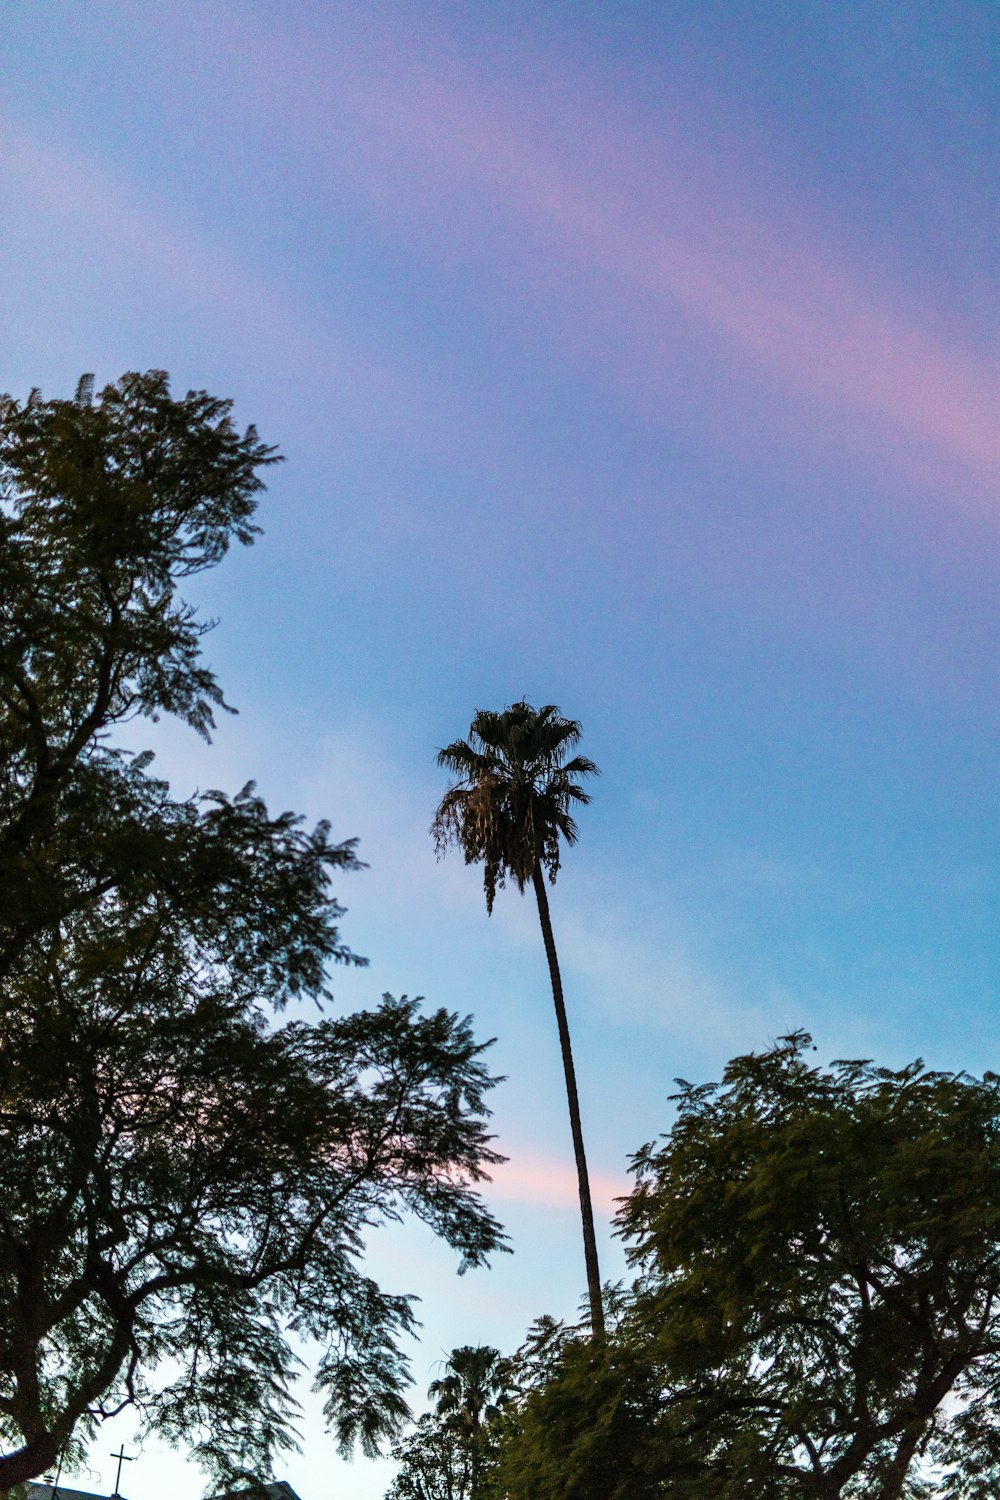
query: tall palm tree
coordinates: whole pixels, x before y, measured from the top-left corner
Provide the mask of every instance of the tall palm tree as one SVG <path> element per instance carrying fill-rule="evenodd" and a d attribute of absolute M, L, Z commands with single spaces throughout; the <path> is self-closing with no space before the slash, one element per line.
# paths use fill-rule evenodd
<path fill-rule="evenodd" d="M 591 801 L 578 779 L 597 774 L 598 767 L 584 755 L 568 757 L 582 737 L 579 722 L 562 717 L 554 704 L 537 709 L 522 700 L 499 712 L 479 711 L 472 721 L 468 740 L 458 740 L 438 752 L 437 761 L 458 778 L 441 799 L 432 827 L 439 856 L 452 843 L 462 849 L 466 863 L 483 863 L 487 912 L 492 912 L 496 892 L 510 877 L 522 893 L 530 881 L 534 889 L 548 964 L 562 1055 L 578 1181 L 592 1333 L 603 1336 L 604 1318 L 591 1197 L 568 1023 L 544 877 L 554 884 L 560 863 L 560 838 L 573 845 L 578 833 L 569 808 Z"/>

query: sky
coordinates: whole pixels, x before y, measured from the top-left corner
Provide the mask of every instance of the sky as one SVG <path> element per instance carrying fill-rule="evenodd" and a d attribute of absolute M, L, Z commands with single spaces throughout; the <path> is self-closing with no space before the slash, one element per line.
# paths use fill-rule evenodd
<path fill-rule="evenodd" d="M 370 967 L 334 975 L 337 1005 L 358 1008 L 389 990 L 471 1014 L 504 1082 L 493 1094 L 498 1148 L 510 1158 L 486 1193 L 516 1252 L 458 1281 L 452 1252 L 412 1224 L 374 1238 L 370 1266 L 389 1286 L 421 1297 L 422 1339 L 411 1348 L 417 1406 L 450 1348 L 472 1342 L 512 1349 L 538 1314 L 573 1317 L 585 1289 L 570 1141 L 545 961 L 532 906 L 508 890 L 487 920 L 479 875 L 454 855 L 437 864 L 427 827 L 446 782 L 434 752 L 467 732 L 473 713 L 525 697 L 579 720 L 601 774 L 552 894 L 607 1278 L 625 1274 L 610 1218 L 633 1152 L 669 1127 L 674 1078 L 717 1079 L 728 1058 L 804 1027 L 824 1058 L 858 1056 L 975 1071 L 998 1066 L 997 716 L 1000 430 L 997 174 L 1000 10 L 974 0 L 532 0 L 143 0 L 7 0 L 0 23 L 0 389 L 68 396 L 81 373 L 166 368 L 175 387 L 222 394 L 287 457 L 268 477 L 260 542 L 189 585 L 188 598 L 220 622 L 205 649 L 235 707 L 209 748 L 178 726 L 135 727 L 178 793 L 256 780 L 270 805 L 330 818 L 336 837 L 357 836 L 368 870 L 343 877 L 343 935 Z M 376 1500 L 392 1466 L 337 1459 L 305 1382 L 302 1453 L 280 1469 L 304 1500 Z M 148 1443 L 122 1482 L 131 1500 L 201 1495 L 204 1481 L 182 1458 Z M 109 1492 L 121 1422 L 75 1482 Z"/>

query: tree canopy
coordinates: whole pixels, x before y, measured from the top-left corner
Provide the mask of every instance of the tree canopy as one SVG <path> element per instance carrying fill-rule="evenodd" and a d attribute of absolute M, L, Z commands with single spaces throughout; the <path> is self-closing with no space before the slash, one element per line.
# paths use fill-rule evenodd
<path fill-rule="evenodd" d="M 294 1339 L 319 1347 L 317 1377 L 337 1439 L 371 1448 L 395 1433 L 406 1413 L 402 1336 L 414 1323 L 411 1297 L 383 1289 L 363 1271 L 368 1230 L 408 1212 L 418 1215 L 470 1265 L 482 1264 L 504 1237 L 474 1190 L 492 1163 L 485 1097 L 493 1083 L 468 1021 L 403 998 L 348 1017 L 273 1019 L 293 999 L 327 1000 L 329 964 L 361 962 L 341 940 L 330 875 L 358 867 L 353 841 L 333 843 L 326 822 L 310 830 L 293 813 L 271 814 L 251 784 L 232 797 L 216 790 L 181 800 L 151 770 L 151 755 L 124 749 L 122 725 L 141 716 L 176 715 L 207 736 L 224 697 L 199 652 L 206 626 L 178 593 L 183 580 L 221 560 L 231 542 L 250 543 L 261 468 L 277 461 L 275 451 L 232 425 L 229 404 L 197 391 L 175 400 L 163 372 L 127 375 L 96 395 L 86 377 L 73 400 L 0 400 L 0 1443 L 0 1493 L 80 1450 L 104 1416 L 131 1404 L 145 1426 L 187 1445 L 220 1482 L 269 1472 L 272 1457 L 294 1439 Z"/>
<path fill-rule="evenodd" d="M 675 1128 L 636 1156 L 637 1185 L 618 1216 L 637 1279 L 611 1299 L 613 1328 L 604 1347 L 552 1328 L 513 1424 L 504 1462 L 510 1500 L 634 1500 L 657 1494 L 676 1500 L 735 1500 L 750 1495 L 779 1500 L 899 1500 L 932 1494 L 952 1500 L 987 1500 L 1000 1481 L 1000 1080 L 930 1072 L 918 1062 L 897 1071 L 849 1060 L 824 1069 L 809 1064 L 807 1037 L 796 1034 L 763 1054 L 734 1059 L 721 1085 L 683 1086 Z"/>

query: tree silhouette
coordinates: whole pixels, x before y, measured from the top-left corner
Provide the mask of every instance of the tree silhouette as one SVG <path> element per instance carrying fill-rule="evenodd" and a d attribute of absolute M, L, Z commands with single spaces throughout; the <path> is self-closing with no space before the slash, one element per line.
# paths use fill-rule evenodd
<path fill-rule="evenodd" d="M 553 884 L 560 865 L 560 839 L 574 845 L 578 832 L 569 808 L 590 802 L 578 779 L 598 774 L 598 768 L 587 756 L 570 755 L 582 738 L 579 722 L 564 718 L 553 704 L 536 709 L 522 699 L 500 712 L 480 711 L 473 717 L 468 740 L 457 740 L 438 752 L 437 763 L 458 776 L 439 804 L 432 827 L 439 856 L 451 844 L 462 849 L 466 863 L 483 863 L 487 912 L 492 912 L 496 892 L 510 877 L 522 893 L 530 881 L 534 889 L 548 964 L 563 1062 L 579 1191 L 592 1334 L 603 1335 L 604 1321 L 592 1205 L 572 1051 L 559 965 L 552 929 L 544 873 Z"/>
<path fill-rule="evenodd" d="M 153 755 L 124 746 L 145 719 L 173 715 L 207 737 L 224 696 L 199 651 L 207 625 L 179 592 L 235 544 L 252 542 L 260 473 L 278 457 L 251 429 L 238 433 L 227 402 L 198 391 L 172 397 L 165 372 L 130 373 L 98 393 L 84 376 L 72 401 L 0 397 L 0 1495 L 57 1465 L 78 1463 L 103 1420 L 131 1406 L 143 1430 L 187 1443 L 220 1487 L 263 1476 L 294 1440 L 296 1339 L 320 1348 L 316 1381 L 337 1439 L 371 1450 L 397 1433 L 406 1417 L 404 1339 L 415 1322 L 409 1296 L 384 1290 L 364 1269 L 368 1237 L 382 1223 L 415 1213 L 468 1264 L 482 1264 L 503 1237 L 475 1191 L 495 1161 L 486 1124 L 490 1077 L 468 1021 L 402 998 L 344 1017 L 274 1019 L 290 1003 L 328 998 L 330 965 L 361 962 L 340 939 L 332 879 L 358 866 L 352 839 L 336 844 L 325 821 L 310 831 L 294 813 L 271 814 L 250 783 L 233 797 L 214 790 L 180 799 L 151 770 Z"/>
<path fill-rule="evenodd" d="M 517 1362 L 519 1393 L 505 1417 L 498 1481 L 503 1500 L 745 1500 L 992 1500 L 1000 1484 L 1000 1076 L 934 1072 L 918 1060 L 895 1070 L 857 1059 L 816 1066 L 808 1035 L 794 1032 L 763 1052 L 732 1059 L 720 1084 L 681 1084 L 670 1132 L 634 1155 L 635 1186 L 616 1219 L 635 1278 L 607 1297 L 608 1333 L 601 1346 L 547 1319 L 538 1324 Z"/>

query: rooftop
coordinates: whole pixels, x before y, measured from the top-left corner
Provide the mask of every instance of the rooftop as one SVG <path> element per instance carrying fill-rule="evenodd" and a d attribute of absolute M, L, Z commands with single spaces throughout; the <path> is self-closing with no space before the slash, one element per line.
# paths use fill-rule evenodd
<path fill-rule="evenodd" d="M 24 1500 L 114 1500 L 114 1497 L 105 1497 L 73 1488 L 61 1482 L 56 1486 L 46 1482 L 42 1483 L 29 1481 L 24 1488 Z M 125 1500 L 120 1495 L 116 1500 Z"/>
<path fill-rule="evenodd" d="M 92 1492 L 87 1492 L 72 1488 L 61 1482 L 56 1486 L 49 1483 L 39 1483 L 31 1481 L 27 1483 L 24 1489 L 24 1500 L 105 1500 L 105 1497 L 96 1495 Z M 124 1500 L 124 1496 L 117 1499 Z"/>
<path fill-rule="evenodd" d="M 125 1500 L 124 1496 L 105 1496 L 72 1488 L 60 1482 L 57 1487 L 51 1484 L 31 1481 L 24 1488 L 24 1500 Z M 244 1486 L 214 1497 L 213 1500 L 265 1500 L 301 1500 L 286 1481 L 275 1481 L 256 1487 Z"/>

